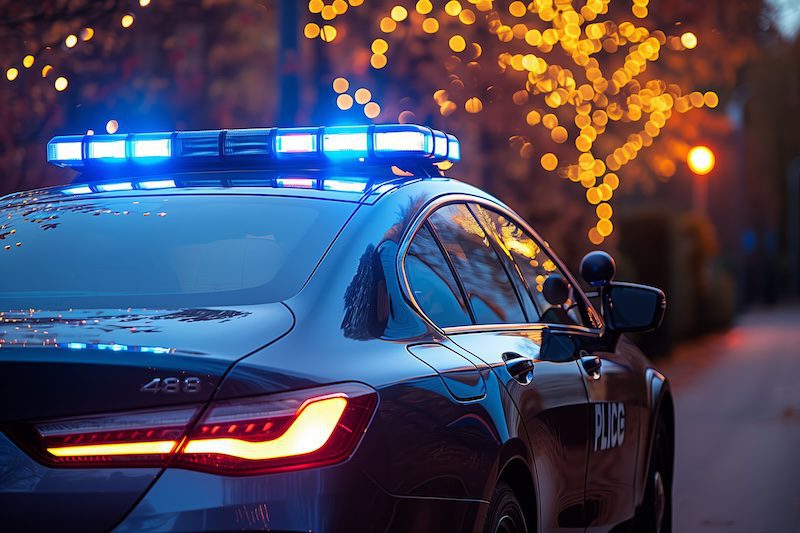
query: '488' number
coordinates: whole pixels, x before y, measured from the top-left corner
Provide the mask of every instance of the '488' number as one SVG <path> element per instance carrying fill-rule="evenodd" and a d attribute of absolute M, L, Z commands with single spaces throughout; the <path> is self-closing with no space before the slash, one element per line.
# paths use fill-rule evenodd
<path fill-rule="evenodd" d="M 181 379 L 177 377 L 167 377 L 165 378 L 155 378 L 141 387 L 139 391 L 156 394 L 160 393 L 173 394 L 182 392 L 185 393 L 196 393 L 200 392 L 201 386 L 201 380 L 197 377 L 188 377 Z"/>

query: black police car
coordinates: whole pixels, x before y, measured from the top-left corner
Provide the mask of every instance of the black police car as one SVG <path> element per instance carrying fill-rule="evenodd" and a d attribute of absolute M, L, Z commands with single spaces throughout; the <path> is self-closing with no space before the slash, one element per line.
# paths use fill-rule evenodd
<path fill-rule="evenodd" d="M 532 229 L 501 202 L 478 189 L 443 176 L 439 168 L 460 159 L 456 138 L 419 125 L 294 128 L 56 137 L 47 145 L 50 162 L 81 172 L 70 186 L 15 193 L 0 200 L 0 469 L 0 524 L 8 531 L 228 531 L 606 531 L 619 526 L 647 532 L 669 530 L 673 455 L 673 405 L 667 381 L 622 333 L 657 327 L 666 301 L 658 289 L 612 281 L 613 261 L 598 251 L 584 259 L 582 273 L 601 303 L 596 311 L 572 275 Z"/>

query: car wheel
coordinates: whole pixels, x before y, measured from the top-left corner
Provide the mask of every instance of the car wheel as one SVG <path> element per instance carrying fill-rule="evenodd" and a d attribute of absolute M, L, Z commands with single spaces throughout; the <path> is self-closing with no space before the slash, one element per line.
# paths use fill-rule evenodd
<path fill-rule="evenodd" d="M 671 529 L 672 500 L 669 443 L 669 435 L 663 420 L 659 417 L 657 423 L 655 437 L 643 504 L 638 510 L 635 522 L 636 531 L 659 533 L 669 533 Z"/>
<path fill-rule="evenodd" d="M 490 504 L 484 529 L 484 533 L 527 533 L 528 530 L 525 523 L 524 513 L 516 496 L 509 485 L 501 481 L 497 486 Z"/>

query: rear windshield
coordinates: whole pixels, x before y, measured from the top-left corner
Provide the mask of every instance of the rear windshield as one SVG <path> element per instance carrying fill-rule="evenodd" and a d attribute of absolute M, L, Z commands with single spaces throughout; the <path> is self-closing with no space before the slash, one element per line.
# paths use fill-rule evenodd
<path fill-rule="evenodd" d="M 216 306 L 273 302 L 286 299 L 299 292 L 325 251 L 356 206 L 352 203 L 306 198 L 245 195 L 174 195 L 76 199 L 58 202 L 18 205 L 0 209 L 0 306 L 5 309 L 54 309 L 108 307 L 161 307 Z"/>

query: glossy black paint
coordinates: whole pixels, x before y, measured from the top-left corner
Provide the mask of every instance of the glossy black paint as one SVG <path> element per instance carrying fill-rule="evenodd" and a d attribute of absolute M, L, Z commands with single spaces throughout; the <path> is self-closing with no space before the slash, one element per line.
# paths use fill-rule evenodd
<path fill-rule="evenodd" d="M 364 382 L 379 392 L 379 405 L 359 447 L 347 462 L 323 468 L 258 476 L 222 476 L 179 469 L 55 469 L 42 466 L 4 436 L 0 442 L 2 461 L 0 480 L 0 521 L 17 529 L 176 531 L 260 529 L 297 531 L 481 531 L 489 502 L 499 478 L 533 489 L 521 495 L 530 528 L 541 531 L 606 531 L 631 519 L 642 498 L 655 413 L 669 400 L 669 385 L 634 345 L 615 332 L 579 327 L 526 324 L 441 329 L 428 321 L 410 302 L 398 259 L 430 202 L 467 201 L 505 209 L 501 203 L 473 187 L 447 179 L 407 179 L 361 203 L 298 294 L 281 303 L 232 308 L 224 320 L 212 310 L 137 311 L 79 310 L 48 323 L 48 331 L 61 345 L 72 342 L 162 346 L 175 351 L 163 355 L 32 346 L 30 322 L 55 316 L 45 309 L 22 315 L 4 314 L 0 329 L 5 342 L 0 350 L 0 422 L 23 423 L 45 418 L 258 395 L 348 381 Z M 203 375 L 209 391 L 198 398 L 142 396 L 137 386 L 165 372 L 193 372 Z M 625 405 L 624 444 L 605 450 L 595 450 L 595 408 L 610 403 Z M 342 195 L 310 191 L 322 201 L 345 201 Z M 584 358 L 598 358 L 600 368 L 587 373 Z M 100 493 L 110 499 L 101 513 L 94 510 Z M 187 313 L 207 317 L 197 321 L 180 319 Z M 263 188 L 250 194 L 287 194 Z M 85 323 L 75 320 L 81 313 L 93 318 Z M 214 194 L 230 194 L 233 189 L 215 189 Z"/>

